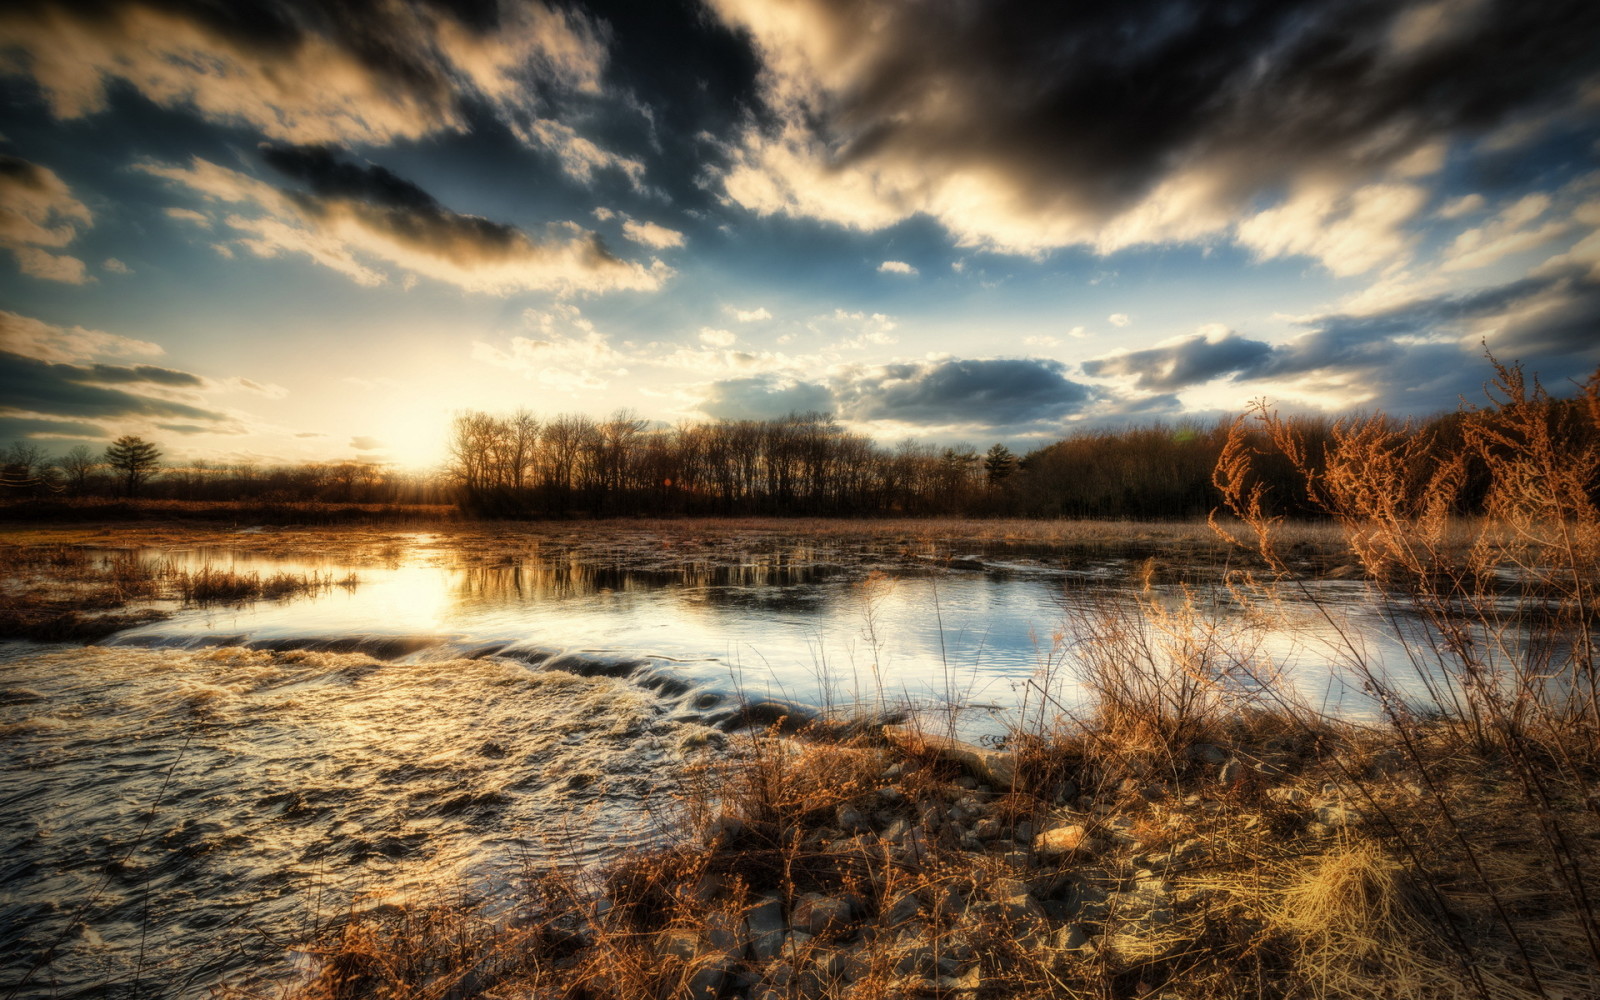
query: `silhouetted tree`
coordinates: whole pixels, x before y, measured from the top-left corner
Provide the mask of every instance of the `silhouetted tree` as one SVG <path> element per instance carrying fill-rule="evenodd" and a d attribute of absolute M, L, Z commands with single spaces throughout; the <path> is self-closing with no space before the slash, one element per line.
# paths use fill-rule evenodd
<path fill-rule="evenodd" d="M 132 497 L 153 476 L 159 465 L 162 454 L 155 445 L 137 436 L 124 435 L 111 444 L 105 452 L 105 461 L 117 475 L 125 496 Z"/>
<path fill-rule="evenodd" d="M 79 444 L 70 449 L 60 461 L 60 465 L 66 477 L 67 486 L 74 495 L 81 496 L 87 494 L 91 480 L 101 464 L 101 459 L 93 454 L 87 446 Z"/>
<path fill-rule="evenodd" d="M 987 481 L 990 487 L 997 487 L 1015 471 L 1016 457 L 1003 443 L 996 443 L 987 452 L 983 462 Z"/>

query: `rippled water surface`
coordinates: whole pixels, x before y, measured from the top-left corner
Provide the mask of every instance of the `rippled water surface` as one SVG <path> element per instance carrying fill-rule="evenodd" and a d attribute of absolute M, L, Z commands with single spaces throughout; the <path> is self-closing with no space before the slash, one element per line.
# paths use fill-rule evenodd
<path fill-rule="evenodd" d="M 0 644 L 0 732 L 6 749 L 0 815 L 4 992 L 24 996 L 198 996 L 220 980 L 271 982 L 287 973 L 292 948 L 354 903 L 446 884 L 492 894 L 543 865 L 591 862 L 655 837 L 671 817 L 676 777 L 687 758 L 715 752 L 720 731 L 737 727 L 741 704 L 773 698 L 796 704 L 961 703 L 961 731 L 972 739 L 1000 731 L 1041 669 L 1071 663 L 1072 644 L 1061 640 L 1064 595 L 1128 599 L 1102 566 L 1065 574 L 1023 567 L 863 581 L 808 561 L 771 557 L 730 568 L 643 573 L 531 558 L 485 566 L 403 555 L 383 565 L 353 567 L 360 585 L 284 602 L 175 610 L 171 618 L 87 646 Z M 1341 701 L 1315 648 L 1328 623 L 1309 609 L 1256 636 L 1263 656 L 1294 673 L 1311 698 Z M 345 574 L 353 568 L 306 556 L 290 563 L 212 551 L 146 553 L 184 567 Z M 1358 587 L 1326 592 L 1361 616 Z M 1053 692 L 1066 705 L 1077 696 L 1069 680 Z"/>

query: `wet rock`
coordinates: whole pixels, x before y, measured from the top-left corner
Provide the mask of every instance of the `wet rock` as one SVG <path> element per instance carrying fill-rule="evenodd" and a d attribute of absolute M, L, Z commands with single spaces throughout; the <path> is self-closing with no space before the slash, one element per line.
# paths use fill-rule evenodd
<path fill-rule="evenodd" d="M 924 733 L 904 726 L 886 725 L 883 729 L 884 736 L 892 743 L 911 753 L 930 752 L 964 767 L 972 777 L 1001 789 L 1012 787 L 1016 777 L 1015 756 L 1007 752 L 989 749 L 947 737 Z"/>

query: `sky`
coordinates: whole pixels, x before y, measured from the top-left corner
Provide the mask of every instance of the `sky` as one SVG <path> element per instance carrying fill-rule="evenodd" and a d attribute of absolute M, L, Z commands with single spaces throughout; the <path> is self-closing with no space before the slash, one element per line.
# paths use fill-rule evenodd
<path fill-rule="evenodd" d="M 425 469 L 444 460 L 450 416 L 464 409 L 608 415 L 621 408 L 662 424 L 822 411 L 875 440 L 1037 447 L 1081 428 L 1220 417 L 1261 398 L 1288 410 L 1430 414 L 1483 400 L 1487 353 L 1526 365 L 1559 395 L 1600 366 L 1600 5 L 1588 0 L 1258 0 L 1076 4 L 959 0 L 667 0 L 588 5 L 486 0 L 10 1 L 0 11 L 0 443 L 29 440 L 55 452 L 132 433 L 160 443 L 169 458 L 268 464 L 357 458 Z"/>

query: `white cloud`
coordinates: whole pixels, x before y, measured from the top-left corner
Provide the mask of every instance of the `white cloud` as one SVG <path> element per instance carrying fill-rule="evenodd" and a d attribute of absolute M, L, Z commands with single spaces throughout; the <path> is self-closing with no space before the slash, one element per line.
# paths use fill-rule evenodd
<path fill-rule="evenodd" d="M 1486 203 L 1484 197 L 1477 193 L 1470 193 L 1446 202 L 1436 213 L 1442 219 L 1456 219 L 1482 210 Z"/>
<path fill-rule="evenodd" d="M 155 357 L 165 353 L 158 344 L 76 326 L 70 328 L 53 325 L 36 319 L 0 310 L 0 350 L 48 362 L 59 363 L 74 363 L 100 357 Z"/>
<path fill-rule="evenodd" d="M 1487 266 L 1506 256 L 1541 246 L 1569 232 L 1572 224 L 1564 219 L 1554 219 L 1535 225 L 1542 218 L 1546 216 L 1553 203 L 1550 196 L 1542 193 L 1528 195 L 1508 206 L 1483 225 L 1461 232 L 1445 254 L 1440 268 L 1445 271 L 1470 270 Z"/>
<path fill-rule="evenodd" d="M 698 337 L 700 342 L 709 346 L 725 348 L 730 347 L 736 342 L 736 336 L 730 331 L 705 327 L 700 330 Z"/>
<path fill-rule="evenodd" d="M 1428 198 L 1427 190 L 1415 184 L 1382 182 L 1347 191 L 1335 186 L 1318 184 L 1304 186 L 1282 203 L 1244 220 L 1237 228 L 1238 242 L 1255 250 L 1260 259 L 1297 255 L 1314 257 L 1336 276 L 1356 275 L 1403 258 L 1413 241 L 1403 227 L 1418 215 Z"/>
<path fill-rule="evenodd" d="M 643 162 L 605 150 L 576 132 L 572 127 L 550 119 L 539 119 L 517 129 L 519 135 L 530 144 L 545 147 L 556 154 L 564 172 L 583 183 L 591 182 L 596 171 L 604 169 L 615 169 L 626 175 L 637 190 L 642 187 L 645 170 Z"/>
<path fill-rule="evenodd" d="M 108 258 L 102 263 L 102 267 L 109 272 L 124 275 L 132 274 L 132 268 L 118 258 Z"/>
<path fill-rule="evenodd" d="M 766 308 L 761 307 L 751 310 L 745 310 L 730 305 L 723 307 L 726 312 L 739 322 L 746 323 L 770 320 L 773 316 Z"/>
<path fill-rule="evenodd" d="M 475 340 L 470 351 L 472 359 L 515 372 L 546 387 L 569 392 L 602 390 L 607 387 L 611 378 L 627 375 L 626 358 L 610 346 L 606 337 L 573 304 L 559 303 L 547 310 L 526 310 L 522 321 L 532 335 L 511 337 L 504 348 Z"/>
<path fill-rule="evenodd" d="M 623 223 L 623 233 L 630 240 L 653 248 L 660 249 L 685 246 L 685 238 L 681 232 L 650 222 L 640 222 L 630 218 Z"/>
<path fill-rule="evenodd" d="M 73 196 L 68 186 L 50 169 L 13 156 L 0 155 L 0 245 L 14 254 L 23 273 L 39 278 L 73 284 L 82 284 L 92 280 L 83 261 L 60 251 L 74 241 L 80 232 L 94 224 L 88 207 Z"/>
<path fill-rule="evenodd" d="M 905 262 L 892 260 L 885 260 L 876 269 L 881 273 L 890 273 L 911 276 L 917 275 L 919 272 L 917 268 Z"/>
<path fill-rule="evenodd" d="M 1108 316 L 1108 321 L 1114 326 L 1121 328 L 1129 326 L 1132 321 L 1130 316 L 1125 313 L 1115 313 Z"/>

